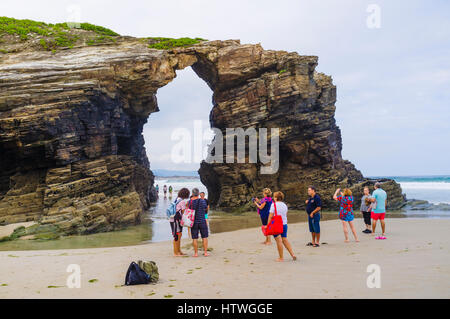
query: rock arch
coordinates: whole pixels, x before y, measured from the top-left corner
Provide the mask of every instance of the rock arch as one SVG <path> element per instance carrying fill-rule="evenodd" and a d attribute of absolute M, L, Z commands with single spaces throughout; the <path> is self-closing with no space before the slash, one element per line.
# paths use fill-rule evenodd
<path fill-rule="evenodd" d="M 199 171 L 203 183 L 207 186 L 212 204 L 224 209 L 248 207 L 249 200 L 264 187 L 283 190 L 290 207 L 303 207 L 306 186 L 313 183 L 318 187 L 327 206 L 331 206 L 330 192 L 338 185 L 358 188 L 368 182 L 356 168 L 341 156 L 341 133 L 334 120 L 336 89 L 330 77 L 315 71 L 317 56 L 301 56 L 294 52 L 265 50 L 258 44 L 242 45 L 236 40 L 202 42 L 187 48 L 179 48 L 168 51 L 151 49 L 138 40 L 131 38 L 117 45 L 109 46 L 81 47 L 54 53 L 33 51 L 7 55 L 0 65 L 0 182 L 0 224 L 35 220 L 43 227 L 53 227 L 66 234 L 114 230 L 118 227 L 139 222 L 141 214 L 154 199 L 153 178 L 145 151 L 142 129 L 151 113 L 158 111 L 157 90 L 174 79 L 178 70 L 190 66 L 213 90 L 213 105 L 210 115 L 211 125 L 222 130 L 228 127 L 280 127 L 280 169 L 275 175 L 260 175 L 257 164 L 210 164 L 203 162 Z M 393 194 L 391 204 L 399 206 L 403 201 L 399 185 L 389 180 Z"/>

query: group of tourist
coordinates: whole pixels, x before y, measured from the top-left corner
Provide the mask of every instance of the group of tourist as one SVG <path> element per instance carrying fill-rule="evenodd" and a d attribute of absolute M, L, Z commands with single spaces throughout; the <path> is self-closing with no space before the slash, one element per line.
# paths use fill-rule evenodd
<path fill-rule="evenodd" d="M 199 192 L 198 188 L 193 188 L 191 192 L 186 188 L 181 188 L 178 192 L 175 202 L 176 208 L 176 212 L 174 216 L 169 219 L 173 237 L 174 238 L 173 247 L 174 256 L 182 256 L 186 255 L 181 250 L 181 241 L 183 225 L 183 214 L 187 208 L 195 211 L 192 227 L 188 228 L 190 237 L 192 238 L 194 251 L 194 257 L 198 257 L 198 243 L 199 233 L 202 239 L 203 254 L 206 258 L 208 255 L 208 241 L 209 231 L 208 216 L 209 204 L 204 192 Z"/>
<path fill-rule="evenodd" d="M 181 251 L 181 241 L 183 225 L 183 215 L 187 208 L 195 211 L 194 218 L 192 226 L 188 228 L 194 250 L 194 257 L 198 257 L 198 239 L 200 234 L 202 239 L 203 249 L 203 255 L 208 257 L 208 241 L 209 231 L 208 216 L 209 204 L 204 192 L 200 193 L 197 188 L 193 188 L 191 192 L 186 188 L 181 188 L 175 201 L 176 211 L 175 215 L 170 217 L 170 223 L 174 240 L 173 245 L 174 256 L 182 256 L 186 255 Z M 282 233 L 273 235 L 276 242 L 279 257 L 276 261 L 284 261 L 283 245 L 294 261 L 297 258 L 287 237 L 288 227 L 288 221 L 287 217 L 288 209 L 287 205 L 283 202 L 285 196 L 280 190 L 274 193 L 268 188 L 264 188 L 262 192 L 262 199 L 254 198 L 252 200 L 258 211 L 263 226 L 266 231 L 269 224 L 270 226 L 275 215 L 280 215 L 283 225 Z M 377 221 L 380 220 L 383 235 L 375 239 L 385 239 L 385 218 L 387 195 L 378 181 L 371 196 L 369 187 L 365 187 L 361 202 L 360 210 L 363 216 L 365 227 L 362 233 L 371 234 L 375 233 Z M 322 201 L 314 185 L 307 188 L 308 198 L 305 203 L 311 240 L 306 246 L 320 247 L 320 237 L 321 233 L 320 226 Z M 354 223 L 354 200 L 351 190 L 347 188 L 342 191 L 338 188 L 332 198 L 339 203 L 339 218 L 342 223 L 345 238 L 345 242 L 349 242 L 348 225 L 356 242 L 359 242 Z M 271 245 L 271 236 L 266 234 L 263 244 Z"/>
<path fill-rule="evenodd" d="M 275 210 L 282 216 L 283 224 L 283 232 L 280 240 L 280 235 L 274 235 L 277 245 L 279 256 L 278 261 L 283 261 L 283 244 L 295 261 L 296 259 L 291 246 L 287 238 L 287 214 L 288 208 L 282 201 L 285 195 L 281 192 L 275 192 L 272 199 L 270 188 L 264 188 L 262 193 L 263 199 L 254 198 L 253 201 L 258 210 L 262 225 L 267 228 L 271 221 Z M 381 183 L 377 182 L 374 186 L 374 191 L 371 196 L 369 187 L 364 187 L 364 195 L 362 196 L 360 210 L 362 214 L 366 228 L 363 232 L 367 234 L 375 232 L 377 221 L 380 220 L 382 231 L 382 235 L 375 238 L 378 239 L 386 239 L 385 234 L 385 218 L 387 195 L 385 191 L 381 188 Z M 308 198 L 305 202 L 309 228 L 312 240 L 306 246 L 320 247 L 320 224 L 322 204 L 321 198 L 317 193 L 315 186 L 308 186 Z M 359 242 L 354 223 L 354 210 L 353 212 L 354 200 L 351 190 L 347 188 L 342 191 L 339 187 L 334 194 L 332 198 L 339 203 L 339 218 L 342 223 L 345 238 L 345 242 L 349 242 L 348 227 L 349 225 L 353 234 L 355 241 Z M 263 244 L 267 245 L 271 244 L 270 236 L 265 236 L 265 240 Z"/>
<path fill-rule="evenodd" d="M 168 188 L 167 185 L 164 185 L 163 188 L 164 198 L 168 197 L 167 196 L 167 191 L 169 192 L 169 196 L 171 199 L 173 191 L 173 188 L 170 184 Z M 157 194 L 158 197 L 159 195 L 159 185 L 157 184 L 156 183 L 155 190 Z"/>

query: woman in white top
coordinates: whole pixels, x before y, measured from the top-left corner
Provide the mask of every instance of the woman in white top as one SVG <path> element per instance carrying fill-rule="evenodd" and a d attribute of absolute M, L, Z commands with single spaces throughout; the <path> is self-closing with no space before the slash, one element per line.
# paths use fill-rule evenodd
<path fill-rule="evenodd" d="M 284 194 L 279 191 L 273 194 L 274 201 L 270 208 L 270 212 L 267 225 L 269 225 L 273 217 L 276 209 L 277 214 L 281 215 L 283 222 L 283 232 L 280 237 L 280 235 L 274 235 L 276 242 L 279 255 L 278 262 L 283 262 L 283 245 L 288 251 L 293 259 L 293 260 L 297 260 L 297 258 L 294 254 L 290 243 L 287 238 L 287 231 L 288 227 L 287 222 L 287 214 L 288 208 L 286 204 L 282 201 L 284 198 Z"/>

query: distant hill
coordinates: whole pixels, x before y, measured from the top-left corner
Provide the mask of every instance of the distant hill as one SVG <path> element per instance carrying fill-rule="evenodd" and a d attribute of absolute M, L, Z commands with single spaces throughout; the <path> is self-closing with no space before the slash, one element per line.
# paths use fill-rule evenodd
<path fill-rule="evenodd" d="M 182 176 L 195 177 L 199 177 L 199 175 L 197 171 L 189 171 L 175 170 L 159 169 L 155 169 L 151 171 L 153 172 L 153 174 L 158 177 L 177 177 Z"/>

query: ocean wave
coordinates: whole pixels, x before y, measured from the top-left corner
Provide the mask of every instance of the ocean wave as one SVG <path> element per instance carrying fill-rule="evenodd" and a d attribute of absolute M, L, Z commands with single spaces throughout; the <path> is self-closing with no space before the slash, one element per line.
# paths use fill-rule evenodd
<path fill-rule="evenodd" d="M 405 190 L 410 189 L 414 189 L 433 190 L 449 190 L 450 192 L 450 183 L 446 182 L 400 182 L 401 187 Z"/>

